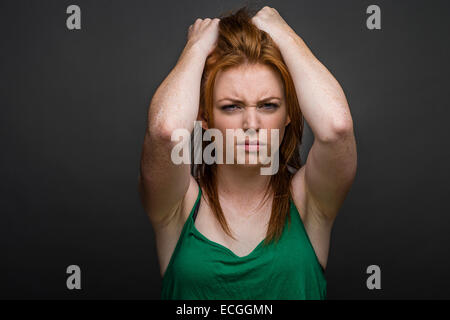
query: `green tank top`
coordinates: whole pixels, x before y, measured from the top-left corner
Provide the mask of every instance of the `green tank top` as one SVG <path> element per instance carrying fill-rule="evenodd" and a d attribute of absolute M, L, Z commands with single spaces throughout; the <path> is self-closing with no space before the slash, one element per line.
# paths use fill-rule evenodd
<path fill-rule="evenodd" d="M 161 299 L 170 299 L 192 300 L 199 299 L 220 299 L 227 300 L 250 299 L 261 300 L 272 299 L 299 300 L 310 299 L 317 300 L 326 298 L 326 281 L 324 271 L 318 260 L 307 234 L 299 214 L 291 198 L 290 209 L 291 223 L 288 228 L 288 218 L 279 242 L 273 242 L 268 245 L 263 245 L 263 241 L 248 255 L 241 257 L 234 254 L 231 250 L 220 244 L 210 240 L 198 231 L 194 224 L 193 214 L 200 201 L 201 195 L 200 187 L 198 197 L 183 228 L 163 278 Z"/>

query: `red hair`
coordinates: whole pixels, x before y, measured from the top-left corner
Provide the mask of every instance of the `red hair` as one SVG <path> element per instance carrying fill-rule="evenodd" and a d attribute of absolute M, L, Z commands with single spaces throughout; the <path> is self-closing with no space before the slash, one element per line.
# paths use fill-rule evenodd
<path fill-rule="evenodd" d="M 217 46 L 206 60 L 201 82 L 199 114 L 207 123 L 209 128 L 214 128 L 214 120 L 212 116 L 214 82 L 219 71 L 245 64 L 263 64 L 275 70 L 281 77 L 284 89 L 287 111 L 290 121 L 285 130 L 284 136 L 279 148 L 279 169 L 277 173 L 271 176 L 269 184 L 264 196 L 266 202 L 269 191 L 273 191 L 274 196 L 269 224 L 264 245 L 274 240 L 278 240 L 281 236 L 289 209 L 291 194 L 290 186 L 293 175 L 292 169 L 297 170 L 301 168 L 301 162 L 299 149 L 302 137 L 304 124 L 293 81 L 279 49 L 269 35 L 255 26 L 252 22 L 247 7 L 243 7 L 236 12 L 222 17 L 219 23 L 219 34 Z M 205 194 L 215 216 L 225 232 L 234 239 L 227 223 L 220 205 L 217 190 L 217 164 L 210 165 L 203 163 L 197 167 L 193 165 L 192 172 Z M 203 149 L 207 143 L 203 142 Z"/>

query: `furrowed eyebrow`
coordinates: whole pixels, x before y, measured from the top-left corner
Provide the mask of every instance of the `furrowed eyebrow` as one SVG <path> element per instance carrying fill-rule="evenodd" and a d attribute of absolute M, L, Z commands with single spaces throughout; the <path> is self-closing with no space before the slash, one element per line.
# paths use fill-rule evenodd
<path fill-rule="evenodd" d="M 244 102 L 240 100 L 231 98 L 224 98 L 219 100 L 216 102 L 226 101 L 224 100 L 229 101 L 235 103 L 239 103 L 244 104 Z M 259 104 L 264 103 L 273 99 L 276 99 L 281 101 L 281 98 L 273 96 L 274 97 L 268 97 L 261 100 L 256 103 Z"/>

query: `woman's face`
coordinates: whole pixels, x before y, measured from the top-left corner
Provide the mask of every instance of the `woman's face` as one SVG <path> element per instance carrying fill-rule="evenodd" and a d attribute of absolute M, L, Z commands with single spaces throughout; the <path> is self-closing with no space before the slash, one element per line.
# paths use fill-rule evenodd
<path fill-rule="evenodd" d="M 265 147 L 270 155 L 271 145 L 271 129 L 278 129 L 279 138 L 278 145 L 280 144 L 284 135 L 285 128 L 290 122 L 287 111 L 282 80 L 279 74 L 267 65 L 259 64 L 247 64 L 220 71 L 216 76 L 213 95 L 213 107 L 214 127 L 222 132 L 223 139 L 223 161 L 226 162 L 226 144 L 234 148 L 234 163 L 237 164 L 238 149 L 242 149 L 241 154 L 245 154 L 245 164 L 254 163 L 259 164 L 258 149 L 261 153 Z M 244 139 L 238 137 L 232 141 L 226 141 L 226 129 L 241 129 L 245 132 L 250 129 Z M 259 146 L 245 146 L 245 140 L 259 141 Z M 267 136 L 265 140 L 259 133 L 261 129 L 267 129 Z M 250 158 L 255 158 L 251 163 Z"/>

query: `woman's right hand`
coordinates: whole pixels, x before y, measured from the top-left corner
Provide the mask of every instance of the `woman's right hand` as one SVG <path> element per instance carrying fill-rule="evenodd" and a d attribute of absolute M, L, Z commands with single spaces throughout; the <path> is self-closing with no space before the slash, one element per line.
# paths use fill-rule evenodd
<path fill-rule="evenodd" d="M 212 19 L 209 18 L 203 19 L 198 18 L 194 24 L 190 25 L 188 32 L 188 37 L 187 44 L 197 46 L 202 50 L 208 55 L 213 51 L 217 44 L 219 25 L 220 19 L 216 18 Z"/>

